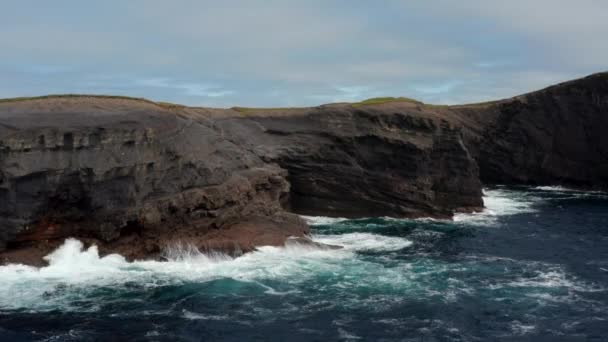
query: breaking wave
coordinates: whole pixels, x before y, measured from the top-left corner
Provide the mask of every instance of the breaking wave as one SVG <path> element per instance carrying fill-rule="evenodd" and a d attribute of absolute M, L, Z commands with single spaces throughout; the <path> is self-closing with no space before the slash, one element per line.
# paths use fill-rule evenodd
<path fill-rule="evenodd" d="M 179 245 L 169 248 L 165 254 L 168 261 L 139 261 L 129 262 L 116 253 L 101 257 L 96 246 L 85 248 L 81 241 L 74 239 L 67 239 L 64 244 L 45 258 L 50 265 L 41 268 L 15 264 L 0 267 L 0 309 L 30 308 L 38 310 L 53 309 L 60 305 L 55 299 L 64 302 L 72 301 L 98 287 L 112 287 L 134 282 L 147 287 L 155 287 L 188 282 L 205 282 L 226 278 L 247 282 L 254 282 L 268 280 L 284 280 L 300 282 L 315 276 L 316 272 L 331 270 L 340 271 L 341 260 L 353 260 L 357 262 L 356 252 L 384 252 L 409 247 L 413 242 L 403 238 L 361 233 L 315 236 L 315 240 L 321 243 L 344 247 L 339 249 L 320 248 L 310 245 L 289 244 L 284 247 L 262 246 L 255 251 L 236 258 L 221 254 L 203 254 L 193 246 Z M 265 287 L 266 292 L 273 293 L 273 289 Z M 62 294 L 57 296 L 59 288 Z"/>
<path fill-rule="evenodd" d="M 485 208 L 481 212 L 473 213 L 459 213 L 455 214 L 453 220 L 456 222 L 477 225 L 494 225 L 499 217 L 535 212 L 534 205 L 538 203 L 539 198 L 532 195 L 526 192 L 501 189 L 483 189 L 483 199 Z"/>
<path fill-rule="evenodd" d="M 324 339 L 447 340 L 542 339 L 543 334 L 573 336 L 587 330 L 594 336 L 603 336 L 608 309 L 608 263 L 605 259 L 606 223 L 608 219 L 604 200 L 595 200 L 595 196 L 577 197 L 564 190 L 495 188 L 484 190 L 485 211 L 473 214 L 458 214 L 453 220 L 374 218 L 351 220 L 343 218 L 305 217 L 312 226 L 312 240 L 318 243 L 343 247 L 338 249 L 293 241 L 284 247 L 266 246 L 237 258 L 221 254 L 205 254 L 187 244 L 175 245 L 164 251 L 165 261 L 129 261 L 117 254 L 100 256 L 97 247 L 86 247 L 77 239 L 67 239 L 62 246 L 47 256 L 48 266 L 39 268 L 13 264 L 0 267 L 0 340 L 5 326 L 22 327 L 27 323 L 30 331 L 44 329 L 35 323 L 38 317 L 63 326 L 36 340 L 77 335 L 79 339 L 102 339 L 99 331 L 89 331 L 90 322 L 100 322 L 109 327 L 129 319 L 132 335 L 160 338 L 169 332 L 230 336 L 277 336 L 277 340 L 295 336 L 303 340 Z"/>

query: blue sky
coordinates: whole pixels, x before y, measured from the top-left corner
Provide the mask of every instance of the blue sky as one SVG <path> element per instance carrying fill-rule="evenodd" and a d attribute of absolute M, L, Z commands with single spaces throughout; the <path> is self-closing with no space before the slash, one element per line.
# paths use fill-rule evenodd
<path fill-rule="evenodd" d="M 337 0 L 279 1 L 270 0 L 176 1 L 139 0 L 65 1 L 3 0 L 0 16 L 0 97 L 10 97 L 65 93 L 119 94 L 201 106 L 301 106 L 342 101 L 354 101 L 377 96 L 407 96 L 431 103 L 451 104 L 483 101 L 512 96 L 559 82 L 608 69 L 608 0 L 525 0 L 497 1 L 482 0 L 386 1 Z"/>

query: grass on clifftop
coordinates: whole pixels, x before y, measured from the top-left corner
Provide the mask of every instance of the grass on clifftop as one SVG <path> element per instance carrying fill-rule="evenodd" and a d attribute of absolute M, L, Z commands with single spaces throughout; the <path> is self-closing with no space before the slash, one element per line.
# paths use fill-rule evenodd
<path fill-rule="evenodd" d="M 0 103 L 9 102 L 16 102 L 32 100 L 48 99 L 59 98 L 85 98 L 89 97 L 93 98 L 116 99 L 123 99 L 141 101 L 154 103 L 154 102 L 144 98 L 139 98 L 126 96 L 110 95 L 97 95 L 75 94 L 58 94 L 54 95 L 50 95 L 38 96 L 26 97 L 4 98 L 0 99 Z"/>
<path fill-rule="evenodd" d="M 0 98 L 0 103 L 5 103 L 60 98 L 88 98 L 117 99 L 139 101 L 157 105 L 169 109 L 180 109 L 188 106 L 168 102 L 160 101 L 156 102 L 145 98 L 116 95 L 99 95 L 77 94 L 57 94 L 50 95 L 26 97 L 4 98 Z M 491 105 L 505 101 L 500 100 L 477 103 L 454 105 L 438 105 L 426 104 L 417 100 L 405 97 L 376 97 L 357 102 L 350 104 L 355 107 L 369 105 L 374 105 L 397 102 L 411 103 L 429 106 L 430 107 L 479 107 Z M 252 113 L 260 112 L 283 111 L 296 109 L 299 107 L 278 107 L 274 108 L 254 107 L 232 107 L 232 109 L 244 115 Z"/>
<path fill-rule="evenodd" d="M 4 98 L 0 98 L 0 103 L 4 103 L 19 102 L 33 100 L 53 99 L 58 98 L 90 98 L 113 99 L 119 99 L 126 100 L 139 101 L 158 105 L 159 106 L 171 109 L 172 108 L 181 108 L 185 107 L 184 105 L 176 104 L 168 102 L 157 102 L 149 100 L 145 98 L 131 97 L 127 96 L 113 95 L 98 95 L 76 94 L 58 94 L 54 95 L 50 95 L 38 96 L 26 97 Z"/>
<path fill-rule="evenodd" d="M 405 97 L 374 97 L 376 98 L 371 98 L 358 102 L 352 104 L 353 106 L 372 105 L 377 104 L 381 104 L 393 102 L 404 102 L 422 104 L 422 102 L 418 101 L 417 100 Z"/>

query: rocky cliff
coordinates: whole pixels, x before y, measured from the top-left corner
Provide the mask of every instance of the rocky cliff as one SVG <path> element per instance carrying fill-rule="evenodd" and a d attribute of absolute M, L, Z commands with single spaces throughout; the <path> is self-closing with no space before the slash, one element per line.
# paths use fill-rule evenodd
<path fill-rule="evenodd" d="M 286 212 L 281 208 L 279 199 L 290 191 L 285 178 L 286 172 L 276 165 L 264 162 L 260 158 L 223 137 L 207 122 L 152 103 L 122 99 L 88 98 L 53 98 L 49 99 L 0 104 L 0 250 L 10 250 L 2 256 L 7 261 L 38 258 L 66 237 L 73 236 L 97 243 L 104 252 L 117 251 L 130 258 L 157 256 L 173 242 L 188 242 L 204 249 L 214 249 L 232 253 L 251 250 L 257 245 L 281 245 L 288 236 L 305 236 L 308 226 L 297 216 Z"/>
<path fill-rule="evenodd" d="M 353 217 L 378 216 L 409 217 L 431 216 L 449 218 L 454 211 L 478 209 L 483 206 L 477 166 L 464 144 L 462 130 L 438 116 L 424 112 L 416 103 L 387 103 L 374 106 L 355 106 L 348 104 L 337 104 L 297 110 L 249 110 L 237 116 L 216 121 L 216 125 L 234 139 L 235 143 L 246 148 L 268 162 L 275 163 L 287 170 L 291 191 L 284 206 L 295 212 L 310 215 Z"/>
<path fill-rule="evenodd" d="M 608 136 L 605 132 L 608 128 L 608 73 L 599 73 L 577 80 L 556 85 L 542 90 L 490 104 L 452 107 L 453 116 L 463 118 L 467 133 L 467 139 L 479 165 L 481 178 L 484 183 L 544 185 L 562 185 L 570 187 L 593 189 L 608 189 Z"/>
<path fill-rule="evenodd" d="M 608 139 L 603 132 L 608 128 L 608 74 L 604 73 L 561 84 L 533 93 L 491 103 L 455 106 L 435 106 L 405 99 L 353 104 L 336 104 L 294 109 L 219 109 L 182 107 L 137 99 L 85 96 L 67 96 L 0 101 L 0 261 L 34 262 L 69 235 L 99 245 L 102 253 L 118 252 L 130 258 L 161 257 L 165 248 L 177 243 L 189 243 L 201 249 L 240 254 L 261 245 L 282 245 L 289 236 L 304 238 L 309 228 L 296 214 L 339 216 L 449 217 L 456 211 L 482 208 L 481 183 L 532 184 L 552 184 L 601 189 L 608 188 Z"/>

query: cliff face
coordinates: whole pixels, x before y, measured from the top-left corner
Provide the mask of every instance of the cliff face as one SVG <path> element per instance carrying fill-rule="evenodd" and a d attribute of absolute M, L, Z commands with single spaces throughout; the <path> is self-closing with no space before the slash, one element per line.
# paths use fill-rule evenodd
<path fill-rule="evenodd" d="M 102 251 L 118 251 L 130 258 L 158 255 L 164 247 L 178 241 L 192 243 L 201 248 L 217 249 L 233 253 L 250 250 L 260 244 L 280 245 L 288 235 L 303 236 L 307 231 L 306 225 L 298 216 L 284 212 L 278 200 L 290 190 L 285 171 L 274 165 L 265 163 L 256 156 L 222 137 L 205 123 L 151 104 L 125 100 L 88 99 L 57 99 L 2 105 L 0 112 L 0 249 L 17 249 L 34 245 L 43 253 L 66 237 L 73 236 L 88 239 L 100 245 Z M 19 256 L 3 255 L 8 261 Z"/>
<path fill-rule="evenodd" d="M 337 104 L 297 111 L 248 112 L 245 117 L 218 120 L 217 124 L 240 145 L 244 146 L 266 161 L 278 164 L 288 171 L 291 192 L 286 204 L 289 209 L 300 214 L 351 217 L 379 216 L 410 217 L 430 216 L 451 217 L 453 211 L 483 207 L 477 167 L 463 143 L 461 130 L 442 119 L 419 110 L 416 105 L 407 104 L 357 107 Z"/>
<path fill-rule="evenodd" d="M 608 127 L 608 72 L 553 86 L 542 90 L 484 106 L 458 106 L 452 108 L 454 116 L 465 117 L 465 125 L 468 129 L 467 139 L 479 165 L 481 178 L 484 183 L 550 185 L 558 185 L 594 189 L 608 189 L 608 136 L 605 131 Z"/>
<path fill-rule="evenodd" d="M 289 236 L 304 236 L 309 229 L 300 218 L 286 210 L 302 214 L 355 217 L 385 215 L 400 217 L 450 217 L 454 211 L 482 207 L 481 186 L 476 165 L 463 143 L 461 129 L 434 115 L 428 115 L 414 104 L 359 108 L 346 104 L 305 109 L 244 112 L 180 107 L 168 108 L 144 101 L 83 97 L 79 98 L 57 98 L 0 104 L 0 161 L 0 249 L 7 250 L 0 256 L 7 262 L 40 257 L 67 237 L 74 236 L 99 245 L 102 252 L 116 251 L 130 258 L 157 256 L 171 243 L 188 242 L 200 248 L 235 253 L 251 250 L 259 245 L 282 245 Z"/>
<path fill-rule="evenodd" d="M 89 97 L 53 97 L 42 99 L 0 102 L 0 262 L 40 262 L 40 258 L 70 235 L 100 246 L 101 253 L 118 252 L 130 258 L 159 257 L 165 247 L 178 243 L 189 243 L 199 248 L 238 254 L 262 245 L 283 245 L 289 236 L 304 237 L 309 229 L 296 214 L 355 217 L 376 216 L 413 217 L 449 217 L 456 211 L 482 208 L 481 183 L 562 185 L 599 189 L 608 189 L 608 84 L 608 74 L 604 73 L 551 87 L 544 90 L 493 103 L 457 106 L 433 106 L 407 100 L 374 104 L 335 104 L 296 109 L 212 109 L 161 105 L 144 100 Z"/>

